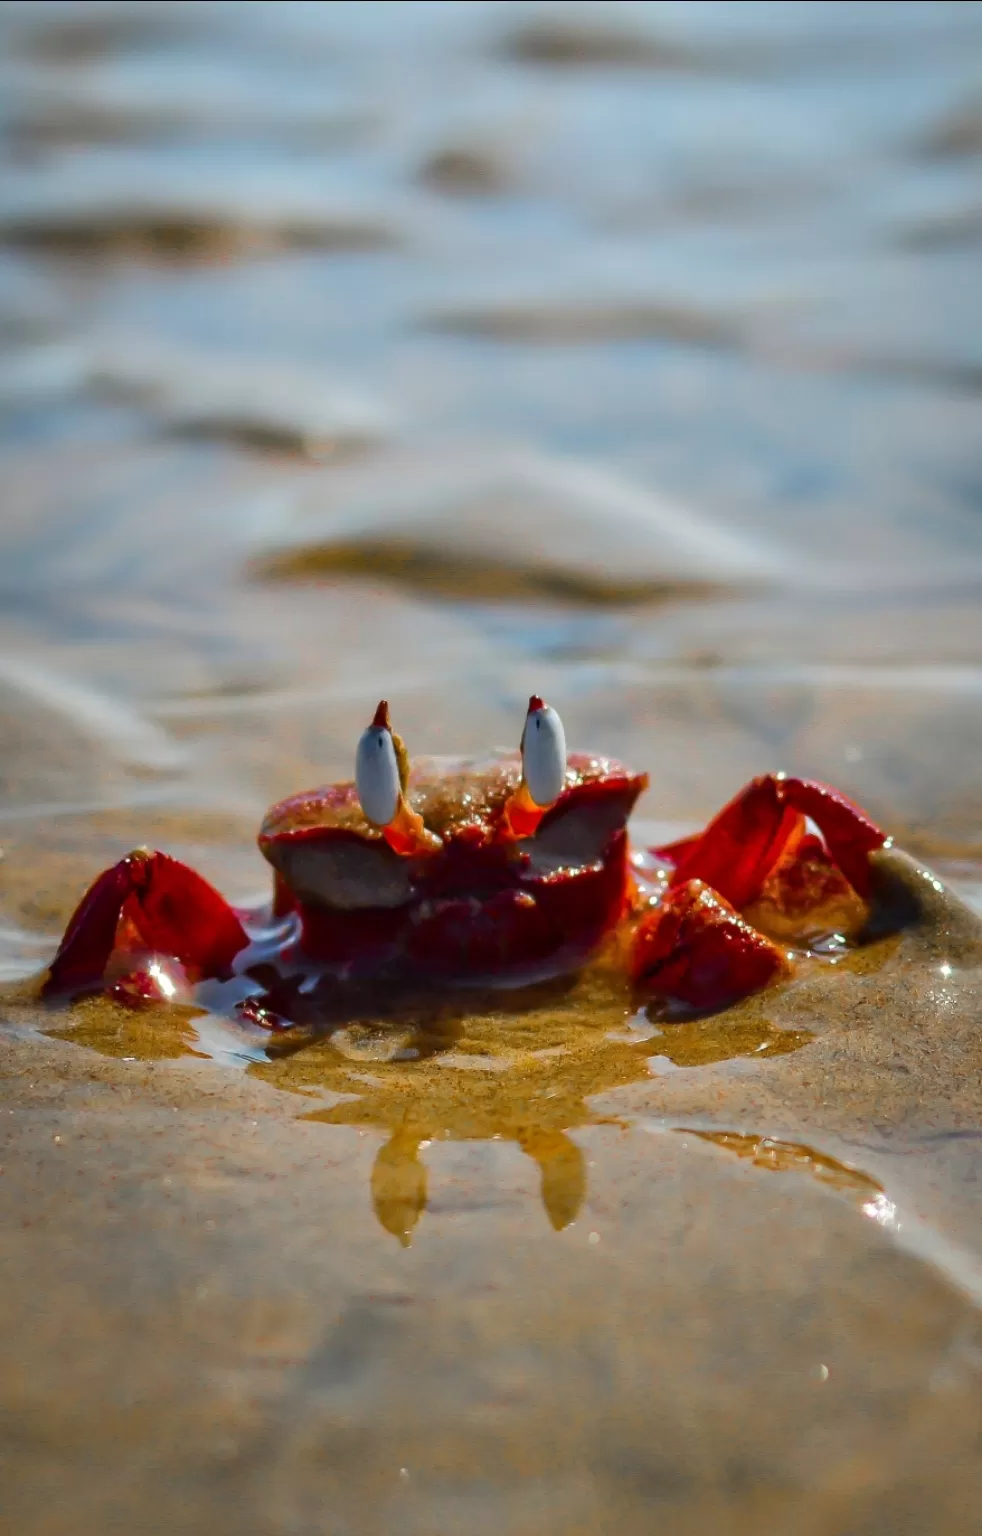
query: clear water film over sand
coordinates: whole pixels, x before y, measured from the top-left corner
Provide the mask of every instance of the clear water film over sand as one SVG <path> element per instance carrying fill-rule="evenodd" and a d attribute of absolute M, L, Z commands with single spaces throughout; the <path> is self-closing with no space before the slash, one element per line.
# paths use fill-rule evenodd
<path fill-rule="evenodd" d="M 950 4 L 78 3 L 0 5 L 0 1262 L 3 1274 L 0 1509 L 20 1536 L 235 1532 L 235 1536 L 647 1536 L 922 1536 L 977 1532 L 982 1508 L 982 488 L 982 5 Z M 269 890 L 255 834 L 266 805 L 298 788 L 350 776 L 357 736 L 384 694 L 412 753 L 475 753 L 516 745 L 532 691 L 561 710 L 570 746 L 618 757 L 652 778 L 633 825 L 641 843 L 697 828 L 755 772 L 783 769 L 839 784 L 895 837 L 876 877 L 908 903 L 905 930 L 708 1019 L 659 1020 L 593 969 L 561 986 L 376 998 L 286 1042 L 214 1005 L 133 1010 L 102 998 L 40 1005 L 35 981 L 92 876 L 137 844 L 165 848 L 244 904 Z"/>

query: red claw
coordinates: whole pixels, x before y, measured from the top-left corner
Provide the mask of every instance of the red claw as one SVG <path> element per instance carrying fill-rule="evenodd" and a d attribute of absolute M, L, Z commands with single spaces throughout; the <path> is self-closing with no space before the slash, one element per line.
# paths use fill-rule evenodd
<path fill-rule="evenodd" d="M 228 971 L 236 955 L 249 941 L 238 917 L 222 896 L 195 871 L 164 853 L 137 849 L 99 876 L 82 899 L 72 917 L 43 987 L 44 994 L 60 991 L 79 991 L 100 987 L 110 957 L 117 946 L 128 951 L 172 956 L 192 977 L 216 977 Z"/>
<path fill-rule="evenodd" d="M 632 978 L 636 985 L 699 1010 L 719 1009 L 766 986 L 789 970 L 785 953 L 743 919 L 725 899 L 698 879 L 670 889 L 660 905 L 644 917 L 634 937 L 631 964 Z"/>
<path fill-rule="evenodd" d="M 864 902 L 870 891 L 869 854 L 885 842 L 885 834 L 846 796 L 819 782 L 768 774 L 751 781 L 699 834 L 654 851 L 675 867 L 661 905 L 643 919 L 633 942 L 633 980 L 663 995 L 699 1008 L 718 1008 L 763 987 L 788 970 L 786 953 L 754 926 L 758 922 L 774 936 L 797 941 L 829 927 L 857 932 L 868 914 Z M 820 831 L 824 843 L 806 831 L 809 818 Z"/>
<path fill-rule="evenodd" d="M 770 874 L 802 837 L 809 817 L 821 831 L 833 859 L 854 890 L 865 899 L 870 889 L 868 855 L 886 842 L 885 834 L 850 799 L 823 783 L 778 775 L 764 775 L 754 780 L 723 808 L 700 835 L 656 851 L 676 864 L 670 885 L 680 886 L 691 880 L 703 880 L 735 907 L 743 908 L 760 895 Z"/>

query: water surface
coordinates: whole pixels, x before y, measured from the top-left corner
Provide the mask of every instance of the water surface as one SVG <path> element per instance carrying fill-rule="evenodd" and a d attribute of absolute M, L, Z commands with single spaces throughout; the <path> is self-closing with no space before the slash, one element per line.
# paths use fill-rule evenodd
<path fill-rule="evenodd" d="M 19 1531 L 524 1532 L 970 1532 L 982 1497 L 979 943 L 970 916 L 946 907 L 844 966 L 835 991 L 815 974 L 711 1021 L 655 1022 L 588 977 L 549 997 L 445 1001 L 419 1017 L 362 1017 L 293 1051 L 217 1009 L 138 1013 L 95 1001 L 39 1012 L 29 986 L 94 872 L 144 842 L 186 858 L 240 902 L 267 889 L 254 833 L 266 804 L 301 786 L 348 775 L 357 735 L 384 693 L 411 751 L 469 753 L 516 744 L 532 690 L 561 709 L 571 745 L 616 755 L 652 775 L 638 818 L 654 839 L 699 824 L 752 773 L 779 768 L 834 780 L 980 907 L 982 694 L 980 7 L 973 4 L 405 4 L 7 4 L 0 9 L 0 834 L 5 1324 L 5 1503 Z"/>

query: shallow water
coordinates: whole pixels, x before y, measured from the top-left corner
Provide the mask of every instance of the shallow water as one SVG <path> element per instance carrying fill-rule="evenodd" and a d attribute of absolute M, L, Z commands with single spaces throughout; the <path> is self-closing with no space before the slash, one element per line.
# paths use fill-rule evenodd
<path fill-rule="evenodd" d="M 752 773 L 777 767 L 833 780 L 982 911 L 982 524 L 979 519 L 981 6 L 980 5 L 8 4 L 0 8 L 0 981 L 3 985 L 4 1502 L 18 1531 L 563 1532 L 970 1532 L 982 1497 L 979 934 L 947 896 L 905 932 L 844 961 L 710 1020 L 654 1021 L 589 974 L 563 993 L 447 999 L 417 1016 L 354 1019 L 294 1050 L 222 1009 L 133 1012 L 97 1001 L 38 1010 L 29 986 L 94 872 L 144 842 L 186 858 L 241 903 L 268 889 L 254 833 L 266 805 L 300 786 L 348 776 L 356 736 L 383 693 L 412 752 L 477 752 L 516 742 L 533 689 L 561 709 L 570 742 L 650 771 L 636 835 L 656 842 L 700 823 Z"/>

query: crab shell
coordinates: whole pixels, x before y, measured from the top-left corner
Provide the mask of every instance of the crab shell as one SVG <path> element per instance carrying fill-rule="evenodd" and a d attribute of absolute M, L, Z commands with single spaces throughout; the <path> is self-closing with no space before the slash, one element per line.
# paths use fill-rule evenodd
<path fill-rule="evenodd" d="M 400 960 L 428 971 L 471 978 L 539 968 L 561 969 L 582 959 L 626 912 L 632 887 L 626 823 L 648 779 L 607 758 L 570 754 L 565 787 L 530 835 L 517 838 L 508 830 L 504 807 L 522 779 L 521 755 L 510 751 L 481 760 L 422 758 L 412 763 L 406 799 L 440 841 L 434 850 L 408 855 L 394 852 L 379 829 L 365 820 L 353 782 L 344 782 L 292 795 L 269 809 L 259 832 L 259 847 L 276 872 L 276 912 L 296 911 L 301 921 L 301 950 L 320 962 L 342 964 L 367 958 Z"/>

